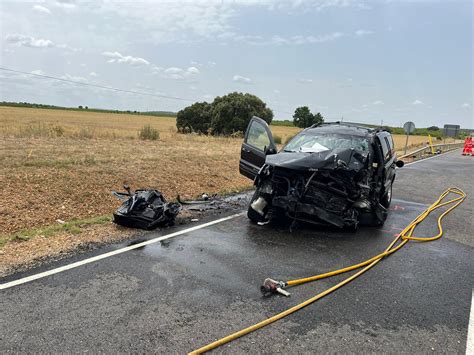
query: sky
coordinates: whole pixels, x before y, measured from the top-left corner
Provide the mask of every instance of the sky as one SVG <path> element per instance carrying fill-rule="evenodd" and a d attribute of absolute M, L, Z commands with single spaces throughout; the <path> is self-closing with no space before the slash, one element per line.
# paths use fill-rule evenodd
<path fill-rule="evenodd" d="M 354 0 L 277 0 L 133 1 L 77 0 L 11 1 L 0 0 L 0 67 L 90 84 L 106 86 L 153 95 L 120 92 L 0 70 L 0 101 L 22 101 L 75 107 L 80 105 L 98 108 L 145 111 L 158 110 L 176 111 L 196 101 L 212 101 L 214 97 L 237 91 L 258 95 L 274 111 L 275 119 L 290 119 L 297 106 L 308 106 L 314 112 L 321 112 L 327 121 L 337 120 L 397 126 L 412 120 L 417 127 L 451 124 L 473 129 L 473 1 L 387 0 L 372 1 Z"/>

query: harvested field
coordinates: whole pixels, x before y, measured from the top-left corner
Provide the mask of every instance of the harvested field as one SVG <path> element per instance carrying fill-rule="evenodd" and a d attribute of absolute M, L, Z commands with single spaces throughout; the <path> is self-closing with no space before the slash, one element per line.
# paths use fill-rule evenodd
<path fill-rule="evenodd" d="M 57 220 L 89 220 L 112 213 L 120 202 L 110 194 L 113 189 L 121 190 L 122 184 L 127 183 L 134 188 L 152 187 L 161 190 L 168 199 L 174 199 L 178 193 L 185 198 L 191 198 L 202 194 L 227 193 L 251 188 L 252 182 L 238 174 L 238 167 L 241 139 L 176 134 L 174 118 L 136 115 L 22 108 L 0 107 L 0 182 L 3 191 L 0 197 L 0 245 L 4 253 L 8 250 L 24 250 L 28 248 L 4 248 L 10 241 L 22 241 L 44 235 L 44 226 L 57 225 Z M 285 142 L 300 130 L 294 127 L 271 126 L 273 133 Z M 138 140 L 138 133 L 146 124 L 159 131 L 159 140 Z M 66 232 L 70 234 L 90 233 L 94 235 L 94 241 L 98 238 L 91 230 L 91 223 L 87 223 L 87 228 L 81 228 L 79 223 Z M 49 237 L 63 235 L 61 239 L 67 244 L 64 248 L 70 250 L 71 244 L 62 233 L 51 233 Z M 410 137 L 412 145 L 426 142 L 426 137 Z M 404 144 L 404 137 L 394 137 L 399 148 Z M 110 238 L 112 227 L 96 229 L 108 232 L 104 238 Z"/>

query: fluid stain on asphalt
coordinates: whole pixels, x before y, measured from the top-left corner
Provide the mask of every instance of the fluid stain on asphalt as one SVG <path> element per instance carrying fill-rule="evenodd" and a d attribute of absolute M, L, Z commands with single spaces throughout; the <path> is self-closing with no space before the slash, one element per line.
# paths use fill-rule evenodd
<path fill-rule="evenodd" d="M 127 242 L 127 246 L 131 246 L 139 244 L 148 240 L 145 238 L 141 238 L 139 239 L 138 239 L 131 241 L 128 243 Z M 145 248 L 145 246 L 142 246 L 135 249 L 136 250 L 140 250 Z"/>

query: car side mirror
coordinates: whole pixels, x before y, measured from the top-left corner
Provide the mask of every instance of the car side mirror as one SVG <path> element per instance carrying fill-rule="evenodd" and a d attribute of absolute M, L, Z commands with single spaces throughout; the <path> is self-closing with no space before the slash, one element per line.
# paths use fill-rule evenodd
<path fill-rule="evenodd" d="M 395 164 L 398 168 L 402 168 L 404 166 L 404 162 L 401 160 L 397 160 L 395 163 Z"/>
<path fill-rule="evenodd" d="M 265 154 L 267 155 L 276 154 L 277 152 L 275 148 L 273 148 L 267 147 L 269 148 L 265 148 Z"/>

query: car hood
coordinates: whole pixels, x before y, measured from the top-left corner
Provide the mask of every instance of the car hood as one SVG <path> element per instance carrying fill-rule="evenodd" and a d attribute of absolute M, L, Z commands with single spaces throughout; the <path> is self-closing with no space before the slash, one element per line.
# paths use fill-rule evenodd
<path fill-rule="evenodd" d="M 280 167 L 294 170 L 309 171 L 313 171 L 317 169 L 337 169 L 348 170 L 357 172 L 364 168 L 367 157 L 367 154 L 363 154 L 359 151 L 352 149 L 337 149 L 321 152 L 285 152 L 283 151 L 277 154 L 269 155 L 266 158 L 266 164 L 276 167 Z"/>

